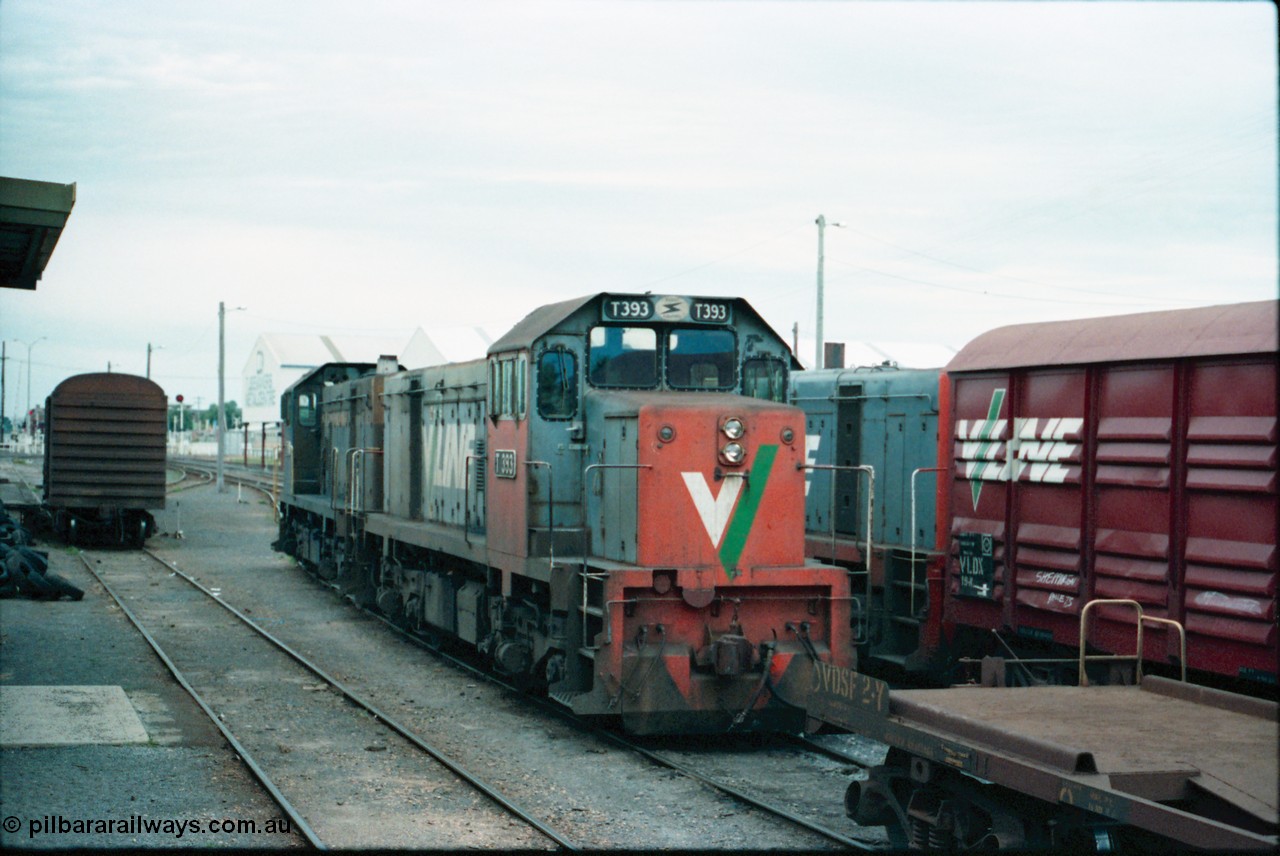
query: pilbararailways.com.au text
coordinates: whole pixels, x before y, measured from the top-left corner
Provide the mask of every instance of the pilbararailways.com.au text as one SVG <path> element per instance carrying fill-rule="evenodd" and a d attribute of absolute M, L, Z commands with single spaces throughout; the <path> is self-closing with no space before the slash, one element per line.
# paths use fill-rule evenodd
<path fill-rule="evenodd" d="M 74 834 L 116 834 L 139 835 L 148 834 L 167 835 L 179 839 L 188 834 L 292 834 L 290 819 L 282 817 L 260 822 L 250 819 L 215 818 L 206 820 L 154 818 L 134 815 L 123 818 L 98 819 L 48 815 L 26 820 L 27 838 L 33 839 L 39 836 Z M 4 831 L 13 834 L 19 832 L 23 825 L 21 819 L 10 815 L 2 821 Z"/>

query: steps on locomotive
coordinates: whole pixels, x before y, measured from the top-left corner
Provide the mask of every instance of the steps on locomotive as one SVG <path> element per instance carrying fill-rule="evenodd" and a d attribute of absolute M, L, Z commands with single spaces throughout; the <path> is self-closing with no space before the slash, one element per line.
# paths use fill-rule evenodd
<path fill-rule="evenodd" d="M 585 693 L 574 691 L 552 691 L 548 693 L 548 698 L 568 708 L 572 708 L 574 700 Z"/>

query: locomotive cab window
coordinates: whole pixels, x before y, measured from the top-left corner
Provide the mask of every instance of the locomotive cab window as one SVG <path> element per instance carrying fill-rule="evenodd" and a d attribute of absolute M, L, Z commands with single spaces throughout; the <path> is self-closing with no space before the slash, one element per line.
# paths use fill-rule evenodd
<path fill-rule="evenodd" d="M 303 427 L 311 428 L 316 426 L 316 419 L 315 394 L 310 392 L 303 392 L 298 395 L 296 411 L 298 424 Z"/>
<path fill-rule="evenodd" d="M 653 389 L 657 386 L 657 335 L 652 328 L 598 326 L 591 330 L 589 341 L 589 380 L 594 386 L 604 387 Z"/>
<path fill-rule="evenodd" d="M 547 419 L 570 419 L 577 413 L 577 356 L 566 348 L 558 347 L 544 352 L 538 358 L 536 388 L 538 414 Z"/>
<path fill-rule="evenodd" d="M 730 390 L 736 387 L 736 344 L 734 335 L 730 330 L 716 329 L 680 328 L 669 331 L 667 339 L 667 383 L 672 389 Z"/>
<path fill-rule="evenodd" d="M 523 355 L 517 359 L 515 366 L 515 414 L 518 419 L 523 419 L 527 411 L 527 377 L 528 365 L 527 358 Z"/>
<path fill-rule="evenodd" d="M 526 357 L 517 358 L 490 359 L 488 365 L 489 386 L 488 403 L 490 417 L 523 418 L 526 412 Z"/>
<path fill-rule="evenodd" d="M 785 402 L 787 385 L 787 367 L 783 361 L 770 357 L 746 359 L 743 369 L 743 394 L 750 397 L 777 402 Z"/>

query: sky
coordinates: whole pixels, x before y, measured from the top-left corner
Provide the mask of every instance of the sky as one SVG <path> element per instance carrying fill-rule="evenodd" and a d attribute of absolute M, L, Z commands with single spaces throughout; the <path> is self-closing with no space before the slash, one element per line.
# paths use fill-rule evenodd
<path fill-rule="evenodd" d="M 226 303 L 227 400 L 241 399 L 239 374 L 258 335 L 271 332 L 388 336 L 423 328 L 482 327 L 497 336 L 538 305 L 602 291 L 744 296 L 813 365 L 819 216 L 825 216 L 825 337 L 829 341 L 927 344 L 957 349 L 986 329 L 1013 324 L 1276 298 L 1277 294 L 1277 10 L 1271 2 L 523 2 L 264 0 L 0 0 L 0 176 L 77 184 L 77 203 L 36 292 L 0 289 L 0 338 L 7 341 L 6 413 L 12 415 L 74 373 L 107 370 L 144 374 L 150 344 L 153 380 L 190 402 L 217 400 L 218 302 Z"/>

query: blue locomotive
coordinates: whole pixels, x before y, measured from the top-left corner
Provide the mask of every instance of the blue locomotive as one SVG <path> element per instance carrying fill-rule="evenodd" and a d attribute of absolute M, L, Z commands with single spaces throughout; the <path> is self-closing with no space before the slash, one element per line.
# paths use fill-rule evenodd
<path fill-rule="evenodd" d="M 791 375 L 790 400 L 804 411 L 808 472 L 805 503 L 806 555 L 845 567 L 852 572 L 855 638 L 862 669 L 916 671 L 927 667 L 918 651 L 927 604 L 926 563 L 938 555 L 935 543 L 939 369 L 903 369 L 887 364 L 869 367 L 809 371 Z"/>

